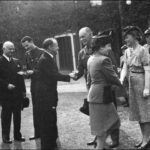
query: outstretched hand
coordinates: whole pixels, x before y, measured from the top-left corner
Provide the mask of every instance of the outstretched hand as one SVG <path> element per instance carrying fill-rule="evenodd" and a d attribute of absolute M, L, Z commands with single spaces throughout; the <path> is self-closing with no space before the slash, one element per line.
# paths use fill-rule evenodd
<path fill-rule="evenodd" d="M 69 74 L 70 78 L 73 78 L 71 79 L 76 80 L 76 74 L 73 72 Z"/>
<path fill-rule="evenodd" d="M 124 81 L 120 79 L 119 79 L 122 86 Z"/>
<path fill-rule="evenodd" d="M 150 96 L 150 90 L 148 89 L 144 89 L 143 93 L 143 97 L 146 98 L 149 96 Z"/>

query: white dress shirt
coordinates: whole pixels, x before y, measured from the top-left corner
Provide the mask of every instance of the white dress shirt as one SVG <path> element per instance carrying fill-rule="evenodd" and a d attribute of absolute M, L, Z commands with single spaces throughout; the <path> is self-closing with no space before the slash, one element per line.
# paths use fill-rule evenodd
<path fill-rule="evenodd" d="M 4 54 L 3 55 L 8 61 L 9 62 L 10 62 L 10 58 Z"/>

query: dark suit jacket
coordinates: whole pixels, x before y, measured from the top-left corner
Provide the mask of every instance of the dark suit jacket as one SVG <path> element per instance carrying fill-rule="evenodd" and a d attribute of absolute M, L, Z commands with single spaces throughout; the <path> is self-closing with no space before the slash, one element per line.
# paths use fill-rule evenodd
<path fill-rule="evenodd" d="M 8 101 L 12 102 L 12 99 L 16 101 L 20 101 L 20 103 L 23 96 L 23 92 L 24 94 L 26 91 L 24 80 L 22 76 L 17 74 L 17 73 L 20 69 L 20 65 L 18 64 L 18 60 L 13 58 L 13 60 L 12 62 L 8 62 L 8 60 L 3 56 L 1 57 L 0 58 L 0 99 L 3 101 Z M 12 84 L 16 86 L 15 89 L 11 90 L 8 90 L 8 84 Z"/>
<path fill-rule="evenodd" d="M 54 60 L 49 54 L 45 53 L 40 57 L 39 62 L 37 68 L 36 76 L 37 76 L 36 96 L 37 96 L 39 104 L 44 108 L 42 109 L 50 108 L 50 106 L 57 106 L 57 99 L 58 101 L 57 92 L 57 81 L 64 81 L 69 82 L 70 80 L 70 76 L 68 75 L 64 75 L 58 72 L 58 69 L 56 64 Z"/>

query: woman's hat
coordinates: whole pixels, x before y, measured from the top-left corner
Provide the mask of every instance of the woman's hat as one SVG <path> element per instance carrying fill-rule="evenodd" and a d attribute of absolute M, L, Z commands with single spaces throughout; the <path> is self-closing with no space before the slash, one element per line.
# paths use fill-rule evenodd
<path fill-rule="evenodd" d="M 111 28 L 106 30 L 105 30 L 101 32 L 98 32 L 99 37 L 100 36 L 103 35 L 112 36 L 113 29 Z"/>
<path fill-rule="evenodd" d="M 129 34 L 131 34 L 133 36 L 140 42 L 143 40 L 144 36 L 142 30 L 137 26 L 128 26 L 124 28 L 123 29 L 124 33 L 124 37 Z"/>
<path fill-rule="evenodd" d="M 111 36 L 107 35 L 104 35 L 100 34 L 102 35 L 97 35 L 92 37 L 92 49 L 93 51 L 97 51 L 99 48 L 104 46 L 109 43 L 111 43 Z"/>

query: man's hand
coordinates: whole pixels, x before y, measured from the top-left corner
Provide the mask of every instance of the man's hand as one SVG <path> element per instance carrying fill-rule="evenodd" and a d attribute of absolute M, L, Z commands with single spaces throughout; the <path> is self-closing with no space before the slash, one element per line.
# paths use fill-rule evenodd
<path fill-rule="evenodd" d="M 13 90 L 15 87 L 16 86 L 12 84 L 8 84 L 8 88 L 9 90 Z"/>
<path fill-rule="evenodd" d="M 20 71 L 16 73 L 20 75 L 25 75 L 25 72 L 21 71 Z"/>
<path fill-rule="evenodd" d="M 69 74 L 70 78 L 73 78 L 71 79 L 76 80 L 76 77 L 75 72 L 74 74 L 73 72 Z"/>
<path fill-rule="evenodd" d="M 27 70 L 27 75 L 31 75 L 35 72 L 33 70 Z"/>
<path fill-rule="evenodd" d="M 119 79 L 121 84 L 122 84 L 122 86 L 124 81 L 120 79 Z"/>
<path fill-rule="evenodd" d="M 143 93 L 143 97 L 146 98 L 150 95 L 150 90 L 148 89 L 144 89 Z"/>

